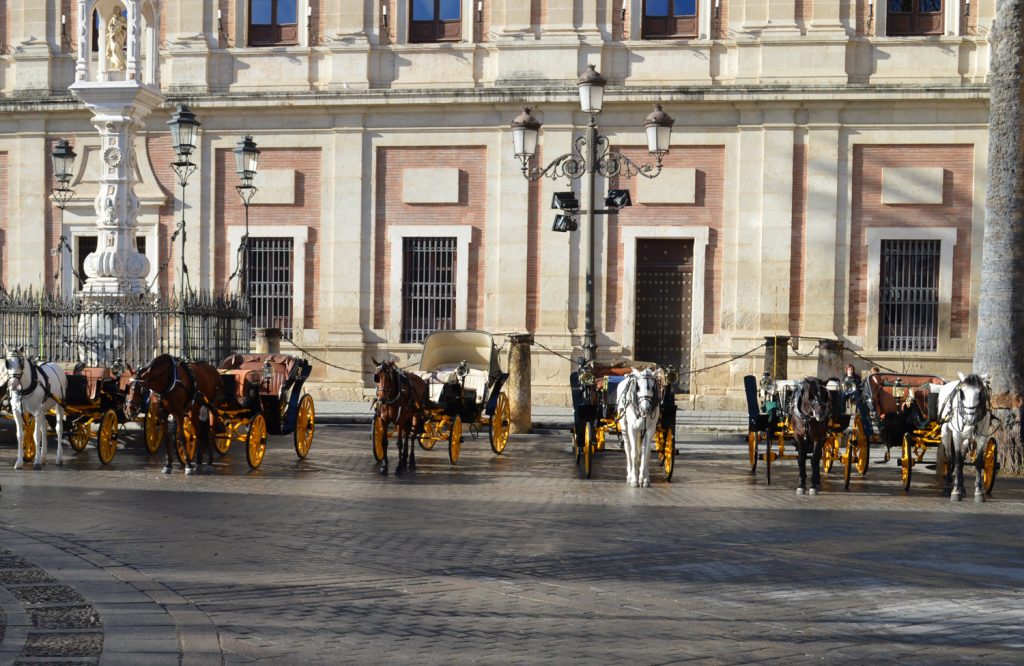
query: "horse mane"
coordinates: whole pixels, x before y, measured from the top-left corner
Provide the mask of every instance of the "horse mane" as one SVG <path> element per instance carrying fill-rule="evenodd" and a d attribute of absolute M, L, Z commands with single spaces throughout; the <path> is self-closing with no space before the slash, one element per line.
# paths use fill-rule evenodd
<path fill-rule="evenodd" d="M 987 390 L 984 380 L 977 374 L 971 373 L 962 380 L 962 385 L 973 388 L 983 392 Z"/>

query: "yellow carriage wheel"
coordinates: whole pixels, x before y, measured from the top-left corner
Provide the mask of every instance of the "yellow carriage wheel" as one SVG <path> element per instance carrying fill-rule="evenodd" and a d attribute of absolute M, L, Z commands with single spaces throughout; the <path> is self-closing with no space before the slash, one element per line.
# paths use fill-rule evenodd
<path fill-rule="evenodd" d="M 459 415 L 455 415 L 452 419 L 448 438 L 449 446 L 449 457 L 450 463 L 454 465 L 459 458 L 461 450 L 462 438 L 462 420 Z"/>
<path fill-rule="evenodd" d="M 35 433 L 35 419 L 30 413 L 24 413 L 22 418 L 24 431 L 23 444 L 23 458 L 24 462 L 33 462 L 36 456 Z"/>
<path fill-rule="evenodd" d="M 75 421 L 71 424 L 71 433 L 69 437 L 69 441 L 72 447 L 76 451 L 82 451 L 86 448 L 91 437 L 91 429 L 88 420 L 83 418 Z"/>
<path fill-rule="evenodd" d="M 591 479 L 592 467 L 592 457 L 595 450 L 596 443 L 595 424 L 591 422 L 587 422 L 585 428 L 582 457 L 583 464 L 582 471 L 584 478 Z"/>
<path fill-rule="evenodd" d="M 195 426 L 192 422 L 191 417 L 185 416 L 182 423 L 183 441 L 176 441 L 176 451 L 179 461 L 184 465 L 191 461 L 195 460 L 197 445 L 197 435 Z"/>
<path fill-rule="evenodd" d="M 912 475 L 912 468 L 914 464 L 914 444 L 912 435 L 908 433 L 904 435 L 902 446 L 902 453 L 900 462 L 901 466 L 901 480 L 904 490 L 908 491 L 910 487 Z"/>
<path fill-rule="evenodd" d="M 997 454 L 997 444 L 994 437 L 990 437 L 984 447 L 981 453 L 981 465 L 980 472 L 982 475 L 982 489 L 985 494 L 990 494 L 993 487 L 998 469 Z"/>
<path fill-rule="evenodd" d="M 432 419 L 426 421 L 424 424 L 423 433 L 420 438 L 420 445 L 423 450 L 432 450 L 439 439 L 440 439 L 438 435 L 438 423 Z"/>
<path fill-rule="evenodd" d="M 250 421 L 247 439 L 247 459 L 248 463 L 252 469 L 258 468 L 262 462 L 266 451 L 267 433 L 266 422 L 262 414 L 256 414 Z"/>
<path fill-rule="evenodd" d="M 821 461 L 823 470 L 826 474 L 830 472 L 835 461 L 837 450 L 836 438 L 834 434 L 830 432 L 826 437 L 825 441 L 822 448 L 822 456 Z"/>
<path fill-rule="evenodd" d="M 667 481 L 671 482 L 672 476 L 674 469 L 675 456 L 674 443 L 674 431 L 670 428 L 664 429 L 662 437 L 660 438 L 662 447 L 660 454 Z"/>
<path fill-rule="evenodd" d="M 99 458 L 102 464 L 107 465 L 112 461 L 116 453 L 117 447 L 117 427 L 118 425 L 117 416 L 113 409 L 108 409 L 102 416 L 97 434 L 97 450 Z"/>
<path fill-rule="evenodd" d="M 378 416 L 374 416 L 372 426 L 372 448 L 375 461 L 379 463 L 383 460 L 385 451 L 386 430 L 381 418 Z"/>
<path fill-rule="evenodd" d="M 231 441 L 231 436 L 229 432 L 218 432 L 213 437 L 213 444 L 216 451 L 221 455 L 226 455 L 230 449 Z"/>
<path fill-rule="evenodd" d="M 301 459 L 306 458 L 312 445 L 315 426 L 315 410 L 313 397 L 305 393 L 299 401 L 297 419 L 293 437 L 294 446 L 297 456 Z"/>
<path fill-rule="evenodd" d="M 151 399 L 150 404 L 145 417 L 145 444 L 147 451 L 151 454 L 156 453 L 159 449 L 161 443 L 166 435 L 167 429 L 167 422 L 162 417 L 159 400 Z"/>
<path fill-rule="evenodd" d="M 847 435 L 842 436 L 846 451 L 843 455 L 844 469 L 844 489 L 848 489 L 851 478 L 851 473 L 856 461 L 856 450 L 854 446 L 855 438 L 852 432 Z"/>
<path fill-rule="evenodd" d="M 862 427 L 854 430 L 850 445 L 855 454 L 855 468 L 858 474 L 864 476 L 868 470 L 869 464 L 869 441 L 867 436 Z M 858 416 L 857 425 L 861 424 Z"/>
<path fill-rule="evenodd" d="M 756 471 L 758 457 L 758 446 L 760 439 L 759 433 L 755 431 L 748 432 L 748 454 L 751 474 Z"/>
<path fill-rule="evenodd" d="M 490 424 L 489 431 L 491 448 L 494 453 L 500 455 L 504 450 L 507 444 L 510 433 L 510 416 L 511 412 L 509 399 L 505 393 L 499 393 L 494 411 L 490 419 Z"/>

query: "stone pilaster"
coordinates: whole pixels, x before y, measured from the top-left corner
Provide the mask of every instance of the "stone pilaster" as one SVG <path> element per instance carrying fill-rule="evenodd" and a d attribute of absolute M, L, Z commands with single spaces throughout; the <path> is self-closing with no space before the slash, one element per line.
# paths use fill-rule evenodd
<path fill-rule="evenodd" d="M 836 278 L 838 265 L 843 275 L 837 244 L 840 179 L 840 129 L 838 108 L 817 108 L 812 111 L 808 124 L 807 149 L 807 213 L 805 235 L 805 243 L 808 250 L 804 269 L 803 320 L 803 333 L 810 337 L 831 338 L 835 336 L 837 327 L 837 307 L 843 308 L 842 302 L 837 303 L 838 293 Z"/>

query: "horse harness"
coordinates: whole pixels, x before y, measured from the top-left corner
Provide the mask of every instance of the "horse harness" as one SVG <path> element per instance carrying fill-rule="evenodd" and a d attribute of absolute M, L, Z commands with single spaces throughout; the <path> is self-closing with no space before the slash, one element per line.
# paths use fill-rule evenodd
<path fill-rule="evenodd" d="M 825 408 L 827 414 L 827 403 L 823 403 L 819 398 L 812 393 L 810 400 L 812 407 L 810 414 L 805 414 L 801 408 L 801 404 L 805 387 L 805 383 L 801 383 L 797 388 L 793 397 L 793 406 L 798 416 L 805 422 L 811 420 L 822 422 L 823 420 L 814 416 L 814 407 L 816 406 Z M 813 384 L 807 384 L 807 386 L 813 386 Z"/>
<path fill-rule="evenodd" d="M 7 358 L 19 358 L 27 363 L 30 373 L 31 380 L 29 386 L 16 389 L 12 392 L 22 399 L 25 395 L 33 393 L 40 383 L 39 378 L 41 379 L 44 395 L 48 398 L 53 400 L 63 407 L 64 405 L 63 401 L 55 396 L 50 389 L 50 384 L 47 374 L 39 369 L 33 361 L 22 356 L 10 356 Z M 19 380 L 20 386 L 20 380 L 24 372 L 24 364 L 21 371 L 16 374 L 8 371 L 9 376 Z"/>
<path fill-rule="evenodd" d="M 417 402 L 417 398 L 405 373 L 393 365 L 386 367 L 382 365 L 375 374 L 375 378 L 377 381 L 377 393 L 374 399 L 378 405 L 390 406 L 400 401 L 403 396 L 407 393 L 412 396 L 413 403 L 413 407 L 418 407 Z M 382 395 L 383 389 L 378 378 L 384 372 L 396 378 L 394 395 L 387 398 Z M 399 413 L 395 420 L 400 420 L 401 412 L 404 405 L 399 405 Z"/>
<path fill-rule="evenodd" d="M 198 384 L 194 372 L 189 364 L 176 357 L 172 357 L 172 368 L 173 376 L 167 388 L 162 391 L 152 390 L 157 394 L 160 399 L 165 399 L 177 386 L 181 386 L 188 396 L 188 399 L 183 407 L 187 408 L 199 397 L 201 403 L 205 406 L 213 407 L 209 400 L 198 388 Z M 179 375 L 179 365 L 183 366 L 192 387 L 191 394 Z M 143 381 L 137 378 L 131 381 Z"/>

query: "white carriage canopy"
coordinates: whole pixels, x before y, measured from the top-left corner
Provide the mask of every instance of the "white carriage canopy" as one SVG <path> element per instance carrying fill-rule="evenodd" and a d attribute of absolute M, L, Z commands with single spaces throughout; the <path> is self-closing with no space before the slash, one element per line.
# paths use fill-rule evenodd
<path fill-rule="evenodd" d="M 501 372 L 491 333 L 475 330 L 443 330 L 432 333 L 424 342 L 420 365 L 420 372 L 431 372 L 453 368 L 463 361 L 466 361 L 470 369 L 481 371 L 492 377 Z"/>

